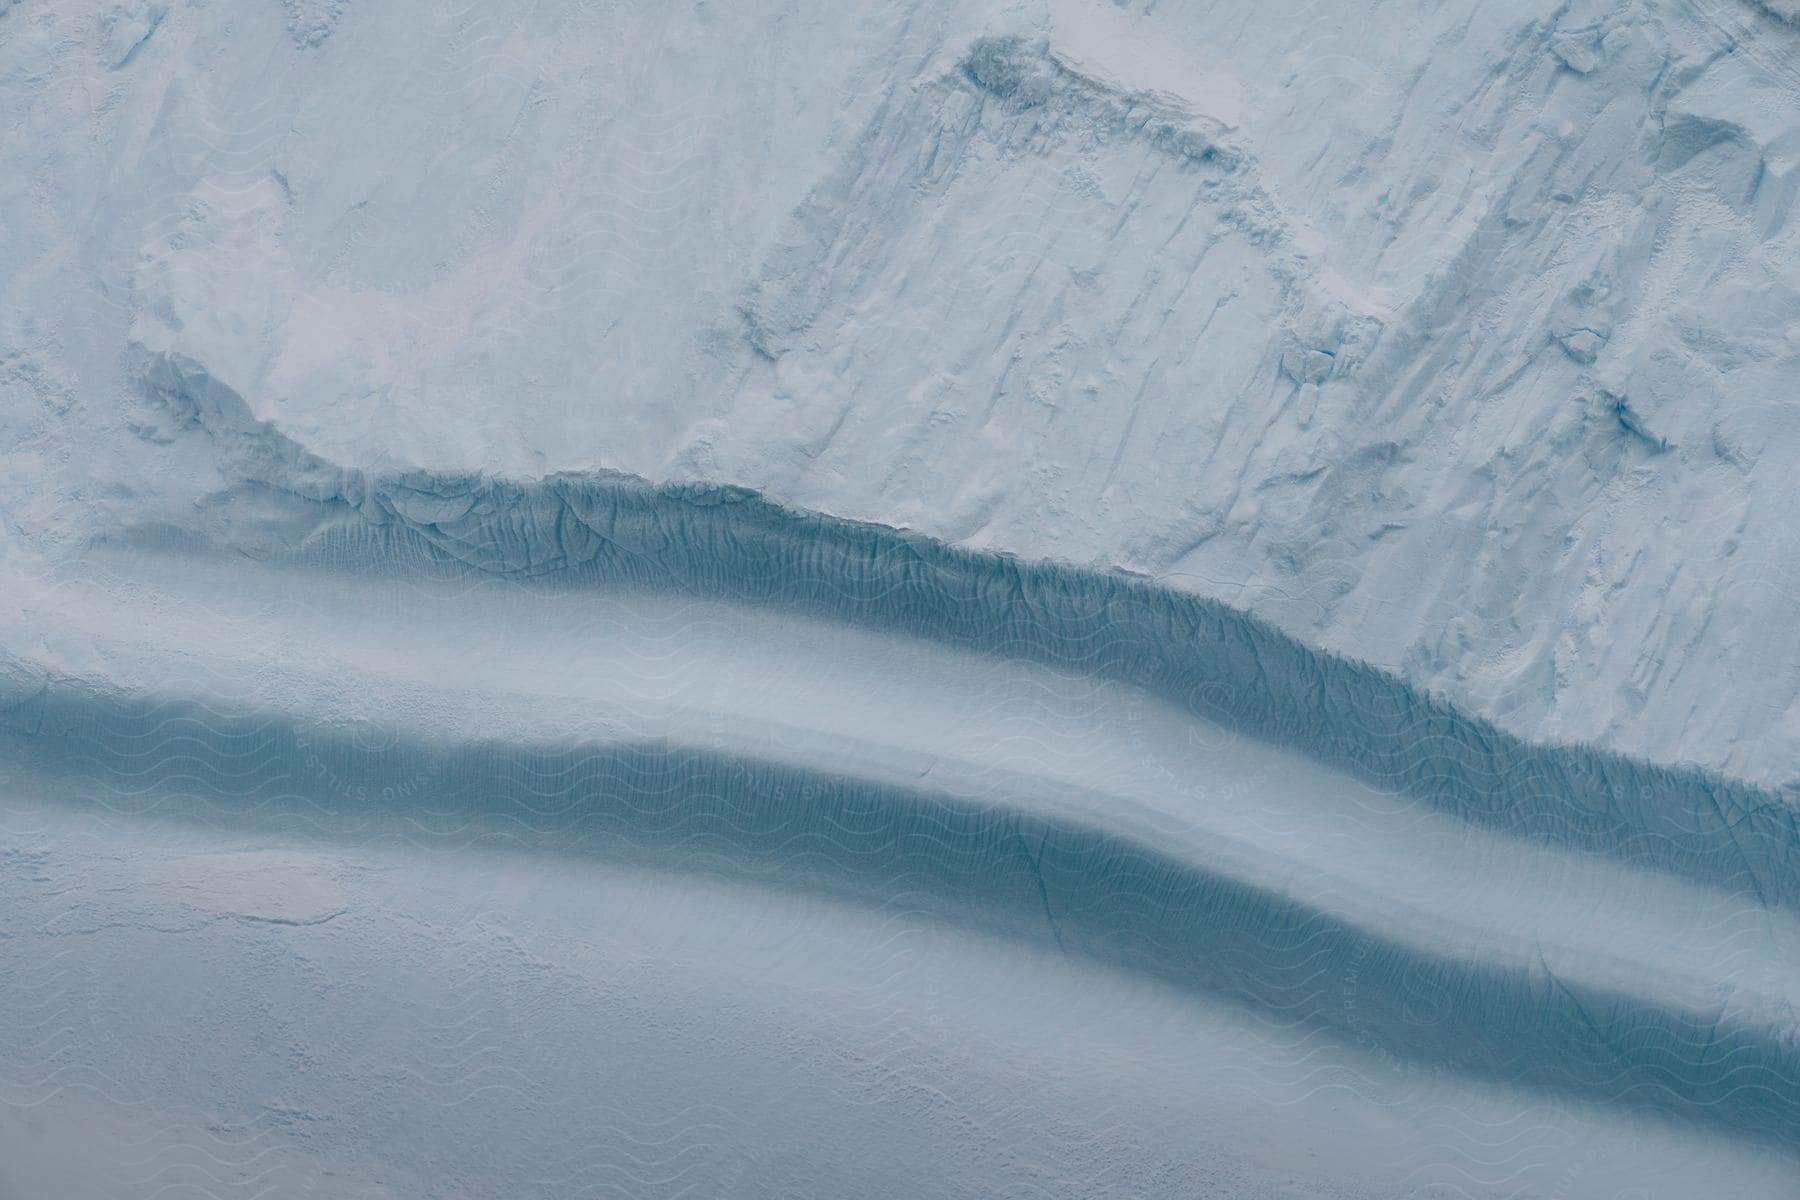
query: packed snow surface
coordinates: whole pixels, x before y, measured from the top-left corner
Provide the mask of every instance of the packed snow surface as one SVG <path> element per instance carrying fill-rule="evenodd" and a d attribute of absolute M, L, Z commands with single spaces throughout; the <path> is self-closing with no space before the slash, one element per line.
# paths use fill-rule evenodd
<path fill-rule="evenodd" d="M 1800 496 L 1800 11 L 1785 0 L 1270 0 L 783 0 L 433 5 L 342 0 L 0 0 L 0 912 L 0 1195 L 1791 1196 L 1800 1171 L 1800 561 L 1791 515 Z"/>
<path fill-rule="evenodd" d="M 309 447 L 354 466 L 526 476 L 600 468 L 754 487 L 787 504 L 1037 558 L 1130 569 L 1255 611 L 1313 643 L 1380 664 L 1534 739 L 1585 741 L 1779 784 L 1800 778 L 1800 638 L 1790 524 L 1800 273 L 1800 30 L 1741 0 L 1477 3 L 825 2 L 636 5 L 172 4 L 28 4 L 6 11 L 0 80 L 9 125 L 0 190 L 12 533 L 34 539 L 114 520 L 163 486 L 159 423 L 135 398 L 158 355 L 184 355 Z M 53 447 L 80 429 L 84 461 L 60 462 Z"/>

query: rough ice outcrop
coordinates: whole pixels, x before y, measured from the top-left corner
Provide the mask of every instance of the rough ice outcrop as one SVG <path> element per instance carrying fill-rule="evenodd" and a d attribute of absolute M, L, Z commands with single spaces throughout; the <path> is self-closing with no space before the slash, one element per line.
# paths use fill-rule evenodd
<path fill-rule="evenodd" d="M 346 0 L 282 0 L 288 12 L 288 28 L 297 44 L 304 47 L 317 47 L 329 38 L 346 5 Z"/>
<path fill-rule="evenodd" d="M 785 4 L 603 13 L 562 5 L 415 20 L 402 6 L 306 7 L 296 47 L 290 11 L 142 6 L 93 23 L 51 5 L 13 13 L 0 84 L 33 135 L 9 144 L 6 339 L 61 375 L 97 445 L 159 493 L 154 416 L 115 417 L 118 396 L 139 386 L 128 344 L 202 365 L 268 419 L 345 465 L 529 477 L 592 470 L 750 486 L 789 506 L 916 529 L 969 546 L 1133 571 L 1256 611 L 1302 639 L 1391 668 L 1534 740 L 1587 741 L 1775 783 L 1795 777 L 1800 659 L 1786 464 L 1800 449 L 1793 407 L 1800 118 L 1793 30 L 1745 4 L 1346 5 L 1284 24 L 1279 13 L 1062 0 L 1003 10 L 970 0 L 912 6 Z M 24 445 L 55 383 L 13 375 L 8 420 Z M 100 507 L 105 495 L 36 455 L 21 475 Z M 75 81 L 117 66 L 113 95 L 90 117 Z M 76 526 L 22 519 L 18 532 L 52 538 Z"/>

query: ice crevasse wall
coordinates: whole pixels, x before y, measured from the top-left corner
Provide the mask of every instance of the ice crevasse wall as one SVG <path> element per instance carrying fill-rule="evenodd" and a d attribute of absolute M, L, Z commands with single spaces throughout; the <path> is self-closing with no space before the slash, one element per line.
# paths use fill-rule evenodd
<path fill-rule="evenodd" d="M 995 0 L 431 6 L 304 0 L 250 4 L 136 0 L 111 6 L 15 4 L 0 13 L 0 449 L 1 556 L 18 571 L 59 545 L 147 518 L 194 525 L 197 498 L 253 477 L 305 492 L 310 461 L 415 483 L 616 471 L 655 482 L 736 484 L 790 508 L 909 529 L 965 548 L 1133 575 L 1247 610 L 1310 645 L 1369 662 L 1531 741 L 1579 742 L 1782 787 L 1800 780 L 1800 566 L 1793 526 L 1800 350 L 1800 29 L 1786 0 L 1475 4 Z M 221 436 L 254 426 L 298 449 L 255 465 L 219 451 Z"/>

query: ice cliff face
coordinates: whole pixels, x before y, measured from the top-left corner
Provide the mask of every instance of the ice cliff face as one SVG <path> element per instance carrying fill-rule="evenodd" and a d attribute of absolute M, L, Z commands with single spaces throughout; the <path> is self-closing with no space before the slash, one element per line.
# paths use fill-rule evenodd
<path fill-rule="evenodd" d="M 970 548 L 1134 573 L 1257 613 L 1307 643 L 1374 663 L 1534 741 L 1577 741 L 1777 784 L 1800 777 L 1800 647 L 1792 509 L 1800 269 L 1800 35 L 1784 5 L 1700 0 L 1502 5 L 1111 2 L 546 6 L 417 12 L 404 5 L 139 3 L 104 9 L 17 4 L 0 16 L 0 93 L 10 119 L 0 180 L 0 413 L 10 444 L 5 495 L 11 561 L 152 509 L 191 525 L 194 496 L 233 479 L 167 405 L 171 374 L 216 382 L 294 443 L 348 469 L 532 480 L 563 470 L 742 485 L 792 507 L 908 528 Z"/>

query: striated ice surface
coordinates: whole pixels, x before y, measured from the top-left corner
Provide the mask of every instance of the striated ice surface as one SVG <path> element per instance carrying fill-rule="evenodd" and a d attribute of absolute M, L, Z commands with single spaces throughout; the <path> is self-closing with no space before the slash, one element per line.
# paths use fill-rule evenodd
<path fill-rule="evenodd" d="M 750 486 L 800 508 L 912 528 L 963 545 L 1139 573 L 1259 613 L 1307 641 L 1381 665 L 1535 740 L 1582 741 L 1776 784 L 1795 779 L 1800 638 L 1786 497 L 1794 454 L 1797 30 L 1743 2 L 1241 5 L 928 2 L 485 7 L 460 13 L 373 4 L 26 6 L 6 15 L 5 324 L 12 442 L 76 424 L 130 465 L 105 477 L 143 490 L 159 459 L 155 417 L 130 411 L 149 355 L 184 355 L 310 448 L 352 466 L 530 477 L 593 468 Z M 106 525 L 104 490 L 29 453 L 13 485 Z M 61 506 L 17 531 L 67 528 L 77 514 Z"/>
<path fill-rule="evenodd" d="M 1800 436 L 1800 9 L 1785 1 L 783 0 L 440 5 L 362 0 L 0 0 L 0 912 L 0 1196 L 1759 1196 L 1787 1200 L 1800 1173 L 1800 544 L 1792 533 Z"/>

